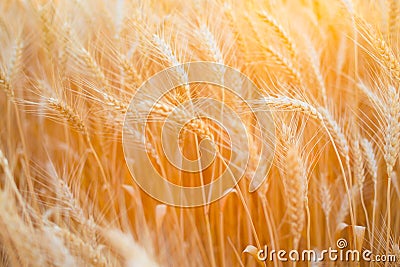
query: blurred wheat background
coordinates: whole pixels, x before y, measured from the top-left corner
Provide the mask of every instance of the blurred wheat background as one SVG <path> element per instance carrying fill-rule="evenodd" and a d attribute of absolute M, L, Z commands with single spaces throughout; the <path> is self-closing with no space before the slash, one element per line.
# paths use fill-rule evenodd
<path fill-rule="evenodd" d="M 286 266 L 287 262 L 257 263 L 255 252 L 266 244 L 271 249 L 324 249 L 335 246 L 337 238 L 347 238 L 350 248 L 369 249 L 375 254 L 395 254 L 400 260 L 400 212 L 399 150 L 400 146 L 400 72 L 399 54 L 400 4 L 397 0 L 329 0 L 171 1 L 101 0 L 75 1 L 2 0 L 0 7 L 0 266 L 227 266 Z M 197 208 L 176 208 L 162 204 L 146 194 L 135 184 L 127 168 L 122 147 L 122 124 L 131 98 L 142 83 L 161 70 L 182 63 L 201 60 L 221 63 L 240 70 L 255 83 L 264 96 L 276 124 L 276 152 L 266 181 L 254 194 L 248 191 L 249 179 L 245 178 L 225 197 L 209 205 Z M 169 169 L 155 138 L 150 155 L 162 171 Z M 207 131 L 207 120 L 191 124 L 194 135 L 213 135 L 217 132 Z M 193 150 L 197 144 L 189 138 L 184 147 Z M 313 262 L 311 266 L 330 266 L 323 262 Z M 168 112 L 169 105 L 159 107 L 159 112 Z M 193 94 L 207 92 L 193 88 Z M 250 153 L 257 153 L 257 147 L 252 147 Z"/>

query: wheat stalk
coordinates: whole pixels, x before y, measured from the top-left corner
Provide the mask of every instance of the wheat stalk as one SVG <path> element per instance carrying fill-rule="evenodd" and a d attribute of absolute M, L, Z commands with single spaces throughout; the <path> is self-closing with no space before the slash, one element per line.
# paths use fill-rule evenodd
<path fill-rule="evenodd" d="M 372 179 L 374 186 L 374 196 L 373 205 L 372 216 L 371 235 L 370 237 L 371 241 L 373 247 L 374 243 L 375 235 L 376 211 L 376 207 L 378 194 L 378 165 L 376 159 L 375 153 L 372 145 L 371 142 L 364 138 L 363 138 L 361 142 L 362 149 L 363 153 L 366 163 L 367 169 L 372 178 Z"/>

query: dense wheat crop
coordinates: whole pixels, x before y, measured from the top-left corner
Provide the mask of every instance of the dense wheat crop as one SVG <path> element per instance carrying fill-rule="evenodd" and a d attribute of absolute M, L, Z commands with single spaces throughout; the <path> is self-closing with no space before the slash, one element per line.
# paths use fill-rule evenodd
<path fill-rule="evenodd" d="M 373 255 L 396 255 L 400 260 L 400 182 L 399 178 L 400 124 L 400 6 L 399 0 L 319 0 L 181 1 L 97 0 L 79 1 L 1 0 L 0 8 L 0 266 L 292 266 L 278 260 L 259 262 L 257 251 L 267 245 L 270 250 L 312 249 L 318 253 L 329 247 L 336 248 L 338 238 L 347 239 L 347 249 L 370 250 Z M 200 207 L 182 208 L 164 204 L 144 192 L 133 179 L 128 164 L 142 160 L 139 153 L 124 157 L 123 139 L 124 119 L 126 114 L 154 104 L 144 99 L 135 106 L 129 106 L 132 98 L 145 81 L 166 68 L 175 67 L 178 79 L 188 80 L 187 70 L 179 64 L 196 61 L 214 62 L 234 68 L 248 77 L 257 87 L 257 94 L 248 94 L 243 88 L 244 101 L 259 111 L 270 112 L 274 123 L 274 151 L 270 150 L 265 161 L 257 162 L 263 135 L 254 128 L 254 117 L 243 110 L 240 116 L 251 135 L 247 142 L 235 140 L 214 121 L 200 117 L 188 120 L 177 106 L 189 100 L 194 113 L 212 108 L 191 101 L 202 98 L 212 98 L 239 111 L 237 97 L 214 85 L 186 84 L 169 93 L 153 107 L 145 135 L 139 132 L 132 133 L 148 141 L 145 146 L 135 145 L 146 152 L 155 169 L 171 182 L 186 186 L 199 186 L 215 180 L 226 168 L 224 159 L 247 152 L 250 158 L 247 166 L 237 168 L 245 174 L 238 184 L 221 199 Z M 179 136 L 165 143 L 179 143 L 179 152 L 190 158 L 197 159 L 200 142 L 206 140 L 219 152 L 212 167 L 197 173 L 181 172 L 169 163 L 161 144 L 160 128 L 167 118 L 176 123 L 185 122 Z M 258 166 L 269 172 L 264 182 L 254 190 L 251 178 Z M 321 262 L 298 262 L 296 266 L 345 266 L 349 263 Z M 397 266 L 397 262 L 376 263 L 371 266 Z M 141 179 L 151 179 L 144 168 Z M 230 146 L 229 141 L 237 141 L 238 147 Z M 239 127 L 233 127 L 238 137 Z"/>

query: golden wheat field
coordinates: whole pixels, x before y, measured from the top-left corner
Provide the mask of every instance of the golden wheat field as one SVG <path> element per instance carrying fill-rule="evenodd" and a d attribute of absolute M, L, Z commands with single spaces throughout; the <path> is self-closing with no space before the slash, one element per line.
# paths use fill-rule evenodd
<path fill-rule="evenodd" d="M 0 266 L 7 266 L 325 266 L 400 266 L 400 53 L 400 2 L 396 0 L 189 0 L 54 0 L 1 0 L 0 8 Z M 163 190 L 166 184 L 192 190 L 184 196 Z M 233 178 L 227 188 L 212 187 L 223 174 Z M 206 78 L 201 70 L 193 74 L 194 63 L 202 62 L 212 70 Z M 156 87 L 173 84 L 174 78 L 179 85 L 157 98 L 161 91 Z M 171 163 L 171 158 L 184 160 L 191 171 Z M 219 83 L 201 83 L 214 75 Z M 170 76 L 158 77 L 166 70 L 170 70 Z M 153 180 L 157 174 L 164 180 Z"/>

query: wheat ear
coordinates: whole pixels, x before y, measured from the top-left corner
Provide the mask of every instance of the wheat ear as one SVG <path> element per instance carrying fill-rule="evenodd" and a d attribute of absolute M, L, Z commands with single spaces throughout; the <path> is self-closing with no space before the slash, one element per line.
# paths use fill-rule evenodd
<path fill-rule="evenodd" d="M 13 91 L 7 78 L 1 70 L 0 72 L 0 85 L 3 90 L 10 99 L 13 99 L 14 97 L 14 91 Z"/>
<path fill-rule="evenodd" d="M 277 109 L 281 109 L 293 111 L 297 111 L 307 115 L 317 120 L 322 122 L 323 118 L 319 111 L 315 107 L 308 103 L 294 98 L 292 98 L 285 96 L 267 96 L 269 97 L 264 97 L 265 102 L 271 107 Z"/>
<path fill-rule="evenodd" d="M 388 32 L 390 37 L 394 39 L 398 34 L 398 22 L 400 18 L 400 5 L 398 1 L 396 0 L 389 0 L 388 8 L 389 12 L 388 17 Z"/>
<path fill-rule="evenodd" d="M 206 48 L 206 52 L 208 53 L 210 58 L 211 58 L 216 62 L 222 64 L 224 63 L 223 55 L 213 34 L 205 24 L 202 24 L 199 31 L 201 36 L 204 41 L 205 42 L 202 42 Z"/>
<path fill-rule="evenodd" d="M 80 258 L 84 260 L 86 264 L 90 263 L 88 264 L 95 266 L 99 266 L 103 267 L 108 265 L 107 262 L 107 258 L 102 254 L 100 246 L 94 247 L 87 243 L 83 241 L 80 237 L 66 229 L 57 227 L 54 230 L 55 235 L 56 235 L 62 239 L 70 250 L 71 254 L 78 258 Z"/>
<path fill-rule="evenodd" d="M 256 40 L 258 44 L 262 47 L 263 51 L 267 56 L 273 60 L 275 64 L 281 67 L 298 85 L 302 85 L 302 78 L 300 72 L 296 69 L 294 67 L 292 62 L 280 53 L 270 46 L 265 43 L 259 32 L 258 28 L 254 22 L 254 20 L 247 15 L 246 14 L 246 19 L 250 25 L 250 28 L 255 37 Z"/>
<path fill-rule="evenodd" d="M 355 135 L 352 146 L 353 157 L 354 175 L 357 180 L 360 193 L 361 203 L 363 209 L 368 230 L 371 231 L 367 209 L 365 203 L 363 190 L 364 186 L 365 178 L 364 163 L 364 159 L 360 145 L 359 139 L 359 135 Z"/>
<path fill-rule="evenodd" d="M 361 146 L 363 151 L 363 154 L 365 158 L 366 164 L 367 169 L 372 178 L 373 182 L 375 183 L 377 182 L 378 172 L 378 166 L 375 154 L 373 147 L 371 143 L 371 142 L 367 140 L 369 139 L 363 138 L 361 142 Z"/>
<path fill-rule="evenodd" d="M 400 79 L 400 64 L 398 59 L 391 48 L 383 38 L 365 21 L 361 18 L 357 17 L 357 21 L 360 26 L 365 29 L 366 33 L 366 37 L 368 41 L 376 52 L 378 53 L 378 57 L 376 59 L 386 70 L 393 79 L 398 82 Z"/>
<path fill-rule="evenodd" d="M 96 80 L 96 81 L 100 82 L 103 87 L 107 88 L 108 86 L 108 82 L 105 75 L 103 71 L 99 65 L 91 55 L 88 50 L 83 47 L 81 47 L 79 51 L 79 56 L 83 61 L 88 68 L 90 69 Z M 76 56 L 74 53 L 73 56 L 74 54 L 76 58 Z"/>
<path fill-rule="evenodd" d="M 7 158 L 4 154 L 2 150 L 0 148 L 0 166 L 2 167 L 5 174 L 6 180 L 7 178 L 5 185 L 10 186 L 12 189 L 18 201 L 22 208 L 23 213 L 24 215 L 28 215 L 27 209 L 25 203 L 25 201 L 20 192 L 15 182 L 14 177 L 10 168 L 8 159 Z"/>
<path fill-rule="evenodd" d="M 286 193 L 289 198 L 287 204 L 287 209 L 290 222 L 289 222 L 292 235 L 293 235 L 293 246 L 295 249 L 298 247 L 302 231 L 304 227 L 305 221 L 305 199 L 307 194 L 307 190 L 308 186 L 304 164 L 299 151 L 297 147 L 293 146 L 289 147 L 286 158 L 287 173 L 284 181 L 285 189 Z"/>
<path fill-rule="evenodd" d="M 277 20 L 265 11 L 262 11 L 258 13 L 258 14 L 264 22 L 272 28 L 277 35 L 282 41 L 283 43 L 287 48 L 292 58 L 297 58 L 296 46 L 295 45 L 291 37 Z"/>
<path fill-rule="evenodd" d="M 0 69 L 0 85 L 10 100 L 14 100 L 15 93 L 13 88 L 11 84 L 13 82 L 16 80 L 16 76 L 20 69 L 23 52 L 24 45 L 22 41 L 19 37 L 16 41 L 15 45 L 13 48 L 13 53 L 8 65 L 8 69 L 3 72 Z"/>
<path fill-rule="evenodd" d="M 224 12 L 228 20 L 228 22 L 233 34 L 236 38 L 236 43 L 239 50 L 242 54 L 243 55 L 245 56 L 247 52 L 247 49 L 245 40 L 243 38 L 243 34 L 239 31 L 237 23 L 237 18 L 234 12 L 233 11 L 231 6 L 226 5 L 225 8 Z"/>
<path fill-rule="evenodd" d="M 45 251 L 47 262 L 48 265 L 53 264 L 53 266 L 76 266 L 77 264 L 75 257 L 73 257 L 63 240 L 55 234 L 55 230 L 59 227 L 50 226 L 46 224 L 50 224 L 45 221 L 45 225 L 42 226 L 36 231 L 37 235 L 40 235 L 41 242 L 40 246 L 43 252 Z"/>
<path fill-rule="evenodd" d="M 118 57 L 119 63 L 122 69 L 127 75 L 133 79 L 134 86 L 138 87 L 143 79 L 142 75 L 138 72 L 134 66 L 132 66 L 126 57 L 127 56 L 122 55 L 118 55 Z"/>
<path fill-rule="evenodd" d="M 313 71 L 315 75 L 319 87 L 323 102 L 323 103 L 326 107 L 328 103 L 327 90 L 325 84 L 324 78 L 321 72 L 320 59 L 315 48 L 309 40 L 308 45 L 310 52 L 310 64 Z"/>
<path fill-rule="evenodd" d="M 303 101 L 291 98 L 284 96 L 278 96 L 276 97 L 264 97 L 264 103 L 268 104 L 270 107 L 283 108 L 293 111 L 299 111 L 308 115 L 316 119 L 325 129 L 331 141 L 339 161 L 340 166 L 349 203 L 350 203 L 349 209 L 350 211 L 352 224 L 356 225 L 355 224 L 355 219 L 353 210 L 353 206 L 351 204 L 351 193 L 349 187 L 348 180 L 341 160 L 340 155 L 344 156 L 346 160 L 346 163 L 349 175 L 351 175 L 350 165 L 349 148 L 347 141 L 341 129 L 335 120 L 333 120 L 329 113 L 326 109 L 321 107 L 317 109 L 311 105 Z"/>
<path fill-rule="evenodd" d="M 158 35 L 154 34 L 152 40 L 156 47 L 165 59 L 169 62 L 170 66 L 175 67 L 176 67 L 176 71 L 178 75 L 178 77 L 184 86 L 185 91 L 184 94 L 187 100 L 191 98 L 190 88 L 188 82 L 188 75 L 187 73 L 181 65 L 181 64 L 175 54 L 172 50 L 171 46 L 162 38 Z M 177 94 L 178 101 L 182 101 L 182 96 L 180 93 L 178 96 Z"/>
<path fill-rule="evenodd" d="M 400 142 L 399 144 L 400 136 L 400 95 L 393 86 L 389 86 L 388 91 L 387 105 L 386 106 L 387 125 L 385 133 L 385 156 L 384 156 L 387 166 L 387 172 L 389 177 L 391 176 L 395 164 L 400 151 Z"/>
<path fill-rule="evenodd" d="M 148 252 L 133 240 L 131 236 L 122 232 L 118 230 L 111 229 L 107 229 L 102 231 L 102 235 L 104 236 L 106 240 L 117 253 L 122 256 L 125 261 L 126 266 L 140 266 L 157 267 L 158 265 L 150 256 Z"/>
<path fill-rule="evenodd" d="M 341 155 L 345 158 L 346 162 L 346 164 L 349 164 L 350 160 L 349 151 L 349 147 L 348 142 L 342 130 L 342 129 L 337 122 L 333 118 L 330 113 L 326 108 L 320 108 L 318 109 L 319 111 L 322 115 L 323 120 L 329 131 L 332 135 L 338 148 Z"/>
<path fill-rule="evenodd" d="M 0 238 L 8 252 L 6 252 L 10 257 L 14 266 L 45 266 L 46 262 L 43 254 L 37 241 L 39 240 L 32 226 L 28 224 L 26 219 L 21 217 L 18 212 L 19 209 L 14 200 L 14 195 L 9 192 L 0 189 L 0 226 L 2 230 L 0 232 Z"/>
<path fill-rule="evenodd" d="M 381 98 L 378 97 L 375 93 L 371 91 L 371 89 L 366 86 L 366 85 L 362 83 L 358 83 L 357 86 L 369 99 L 376 107 L 377 110 L 382 112 L 385 108 L 385 105 Z"/>
<path fill-rule="evenodd" d="M 387 188 L 387 224 L 386 247 L 386 253 L 389 254 L 389 249 L 391 217 L 391 185 L 392 181 L 393 169 L 400 151 L 400 142 L 399 144 L 400 136 L 400 95 L 393 86 L 389 86 L 388 91 L 388 97 L 386 115 L 387 113 L 387 127 L 385 133 L 385 145 L 384 149 L 385 153 L 384 157 L 386 162 L 387 168 L 388 181 Z"/>
<path fill-rule="evenodd" d="M 400 64 L 397 58 L 391 49 L 384 40 L 378 37 L 374 40 L 374 46 L 377 50 L 380 56 L 380 60 L 381 62 L 386 68 L 393 77 L 396 82 L 397 80 L 397 84 L 400 79 Z"/>
<path fill-rule="evenodd" d="M 83 120 L 78 113 L 76 113 L 74 109 L 66 103 L 61 100 L 54 98 L 48 98 L 47 101 L 50 108 L 58 113 L 62 118 L 66 119 L 66 121 L 70 122 L 72 126 L 81 132 L 84 136 L 93 154 L 100 171 L 104 184 L 107 185 L 108 183 L 107 177 L 100 159 L 97 152 L 93 146 L 88 130 Z M 110 190 L 108 186 L 106 186 L 111 202 L 113 198 Z"/>
<path fill-rule="evenodd" d="M 62 117 L 66 119 L 73 127 L 81 132 L 85 135 L 85 137 L 89 135 L 86 127 L 83 121 L 79 115 L 73 110 L 74 109 L 62 101 L 59 100 L 54 98 L 48 98 L 47 101 L 50 108 L 55 111 Z"/>

